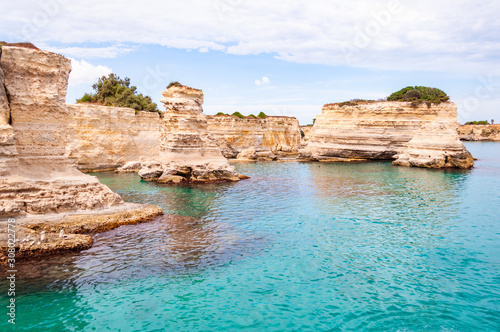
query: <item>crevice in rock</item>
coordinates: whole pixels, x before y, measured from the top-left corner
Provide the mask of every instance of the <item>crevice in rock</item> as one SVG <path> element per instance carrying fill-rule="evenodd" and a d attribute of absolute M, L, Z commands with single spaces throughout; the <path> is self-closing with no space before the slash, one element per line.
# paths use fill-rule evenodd
<path fill-rule="evenodd" d="M 7 90 L 4 84 L 3 83 L 3 87 L 5 91 L 7 100 L 8 108 L 8 123 L 11 127 L 12 125 L 12 114 L 10 106 L 10 95 Z"/>

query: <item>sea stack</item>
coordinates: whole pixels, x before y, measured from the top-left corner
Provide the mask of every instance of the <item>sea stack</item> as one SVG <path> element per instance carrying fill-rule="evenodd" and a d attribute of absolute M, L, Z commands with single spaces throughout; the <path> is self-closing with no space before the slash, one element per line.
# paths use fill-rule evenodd
<path fill-rule="evenodd" d="M 330 161 L 396 160 L 395 165 L 427 167 L 446 167 L 469 168 L 473 166 L 473 159 L 458 138 L 456 129 L 458 126 L 456 105 L 451 102 L 443 102 L 439 104 L 432 104 L 398 101 L 352 101 L 343 103 L 328 104 L 323 107 L 322 114 L 318 115 L 311 131 L 308 145 L 301 153 L 302 157 L 309 160 Z M 423 143 L 422 136 L 432 134 L 433 146 Z M 415 161 L 422 158 L 427 153 L 426 161 L 419 162 Z M 440 133 L 438 128 L 447 129 Z M 429 149 L 435 151 L 429 155 Z"/>
<path fill-rule="evenodd" d="M 194 183 L 217 182 L 233 182 L 245 177 L 238 174 L 233 166 L 228 163 L 227 159 L 223 156 L 215 138 L 207 131 L 207 119 L 203 112 L 202 106 L 203 102 L 203 91 L 176 83 L 170 85 L 162 94 L 161 102 L 165 105 L 166 110 L 163 115 L 160 126 L 160 149 L 158 161 L 147 162 L 139 173 L 142 179 L 162 183 L 173 183 L 190 182 Z"/>

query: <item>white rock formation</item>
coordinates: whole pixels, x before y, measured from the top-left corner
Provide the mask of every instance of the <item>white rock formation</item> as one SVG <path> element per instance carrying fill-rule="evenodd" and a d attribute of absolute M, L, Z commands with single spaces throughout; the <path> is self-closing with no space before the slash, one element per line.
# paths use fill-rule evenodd
<path fill-rule="evenodd" d="M 160 119 L 159 114 L 155 112 L 137 112 L 133 109 L 129 108 L 102 106 L 87 103 L 66 105 L 71 115 L 69 123 L 67 154 L 71 162 L 79 169 L 83 171 L 93 171 L 114 170 L 121 166 L 133 161 L 153 159 L 158 157 L 159 153 Z"/>
<path fill-rule="evenodd" d="M 458 130 L 459 138 L 466 141 L 500 141 L 500 124 L 488 124 L 486 125 L 461 125 Z"/>
<path fill-rule="evenodd" d="M 207 132 L 207 121 L 202 109 L 203 97 L 203 91 L 180 85 L 172 85 L 163 92 L 164 98 L 160 100 L 165 104 L 166 111 L 161 121 L 160 134 L 160 152 L 157 162 L 150 162 L 138 173 L 144 180 L 155 181 L 162 183 L 240 181 L 241 177 L 222 154 L 216 140 Z"/>
<path fill-rule="evenodd" d="M 457 165 L 452 167 L 467 168 L 472 166 L 470 154 L 466 153 L 462 154 L 458 151 L 466 151 L 462 144 L 458 141 L 456 130 L 458 124 L 457 119 L 457 109 L 455 103 L 447 102 L 429 106 L 425 104 L 415 107 L 409 102 L 348 102 L 339 104 L 329 104 L 324 106 L 322 114 L 317 116 L 315 123 L 309 134 L 308 146 L 301 152 L 301 157 L 313 160 L 328 161 L 354 161 L 376 159 L 394 160 L 398 158 L 397 154 L 418 134 L 423 135 L 432 133 L 434 139 L 443 141 L 435 141 L 434 149 L 442 150 L 443 155 L 452 155 L 459 159 L 463 157 L 467 160 L 444 163 L 444 165 Z M 438 123 L 445 128 L 454 128 L 454 135 L 451 131 L 441 137 L 433 131 Z M 425 162 L 403 162 L 406 158 L 404 151 L 398 156 L 403 159 L 396 164 L 415 166 L 429 164 Z M 418 136 L 412 146 L 414 156 L 418 145 Z M 435 165 L 442 165 L 441 161 Z M 450 167 L 452 166 L 435 166 L 439 167 Z"/>
<path fill-rule="evenodd" d="M 395 165 L 435 168 L 471 168 L 474 164 L 474 160 L 472 156 L 466 149 L 458 137 L 457 132 L 458 122 L 433 122 L 424 124 L 414 137 L 399 152 L 396 156 L 396 160 L 392 163 Z"/>
<path fill-rule="evenodd" d="M 2 46 L 0 65 L 5 77 L 4 82 L 5 90 L 9 97 L 6 105 L 0 77 L 0 216 L 49 213 L 73 210 L 102 208 L 123 203 L 120 197 L 98 181 L 96 177 L 85 175 L 71 166 L 65 154 L 67 142 L 67 129 L 69 113 L 65 106 L 65 99 L 68 76 L 71 69 L 70 61 L 58 54 L 20 47 Z"/>
<path fill-rule="evenodd" d="M 278 116 L 268 116 L 265 118 L 253 118 L 249 117 L 241 118 L 235 116 L 223 115 L 212 115 L 207 117 L 208 125 L 207 129 L 216 139 L 221 149 L 224 156 L 228 158 L 234 158 L 243 150 L 249 148 L 254 148 L 258 151 L 291 152 L 299 146 L 301 141 L 300 128 L 298 120 L 294 117 Z"/>

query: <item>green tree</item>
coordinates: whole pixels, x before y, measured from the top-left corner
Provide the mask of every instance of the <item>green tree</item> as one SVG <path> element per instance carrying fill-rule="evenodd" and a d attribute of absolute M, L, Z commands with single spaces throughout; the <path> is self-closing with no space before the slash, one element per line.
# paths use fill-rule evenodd
<path fill-rule="evenodd" d="M 266 118 L 267 116 L 264 112 L 260 112 L 257 116 L 257 117 L 262 118 Z"/>
<path fill-rule="evenodd" d="M 122 79 L 118 76 L 112 73 L 107 76 L 103 76 L 92 86 L 95 92 L 94 94 L 85 93 L 83 97 L 77 100 L 77 103 L 89 102 L 99 104 L 106 106 L 125 107 L 136 109 L 136 112 L 141 111 L 157 112 L 160 113 L 156 105 L 149 96 L 145 96 L 137 93 L 137 88 L 130 85 L 130 79 L 128 78 Z"/>

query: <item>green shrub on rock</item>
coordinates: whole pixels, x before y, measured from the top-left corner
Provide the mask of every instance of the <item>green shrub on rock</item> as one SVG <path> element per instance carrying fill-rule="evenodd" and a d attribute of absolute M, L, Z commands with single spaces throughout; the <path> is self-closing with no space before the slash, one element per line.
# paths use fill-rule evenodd
<path fill-rule="evenodd" d="M 157 112 L 160 113 L 156 105 L 149 96 L 144 96 L 136 92 L 137 88 L 130 85 L 130 79 L 128 78 L 122 79 L 118 76 L 112 73 L 107 76 L 103 76 L 92 86 L 95 92 L 94 94 L 85 93 L 83 97 L 77 100 L 77 103 L 89 102 L 106 106 L 125 107 L 136 109 L 136 112 L 141 111 Z"/>
<path fill-rule="evenodd" d="M 242 119 L 245 117 L 239 112 L 237 111 L 233 113 L 232 116 L 235 116 Z"/>
<path fill-rule="evenodd" d="M 465 123 L 465 125 L 485 125 L 489 124 L 487 120 L 483 120 L 481 121 L 470 121 Z"/>
<path fill-rule="evenodd" d="M 445 92 L 439 89 L 421 86 L 408 86 L 390 95 L 387 99 L 389 101 L 408 101 L 412 102 L 412 106 L 414 105 L 418 106 L 419 103 L 426 102 L 429 107 L 431 103 L 437 104 L 448 101 L 449 97 Z"/>

